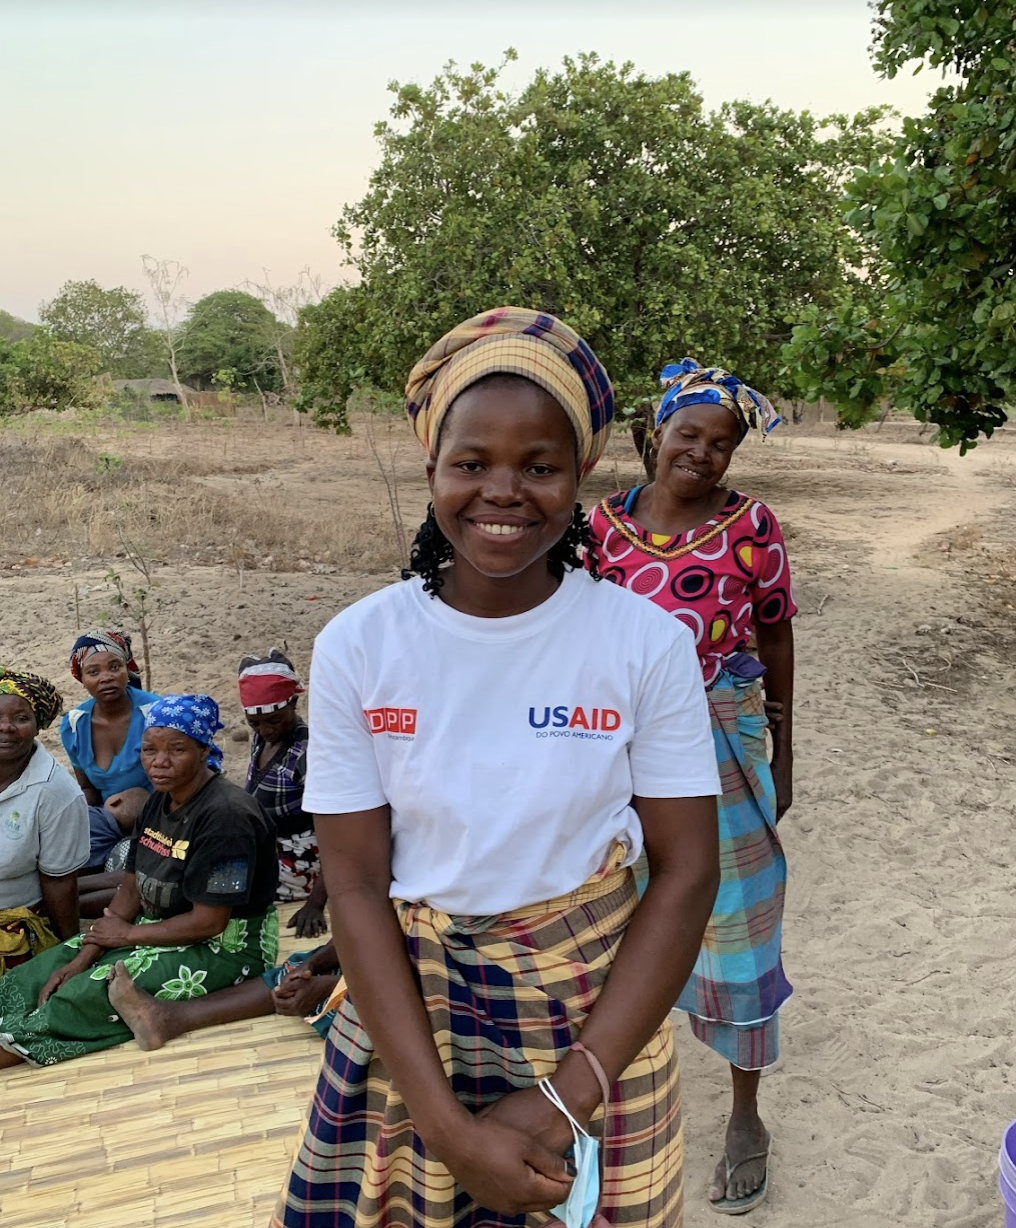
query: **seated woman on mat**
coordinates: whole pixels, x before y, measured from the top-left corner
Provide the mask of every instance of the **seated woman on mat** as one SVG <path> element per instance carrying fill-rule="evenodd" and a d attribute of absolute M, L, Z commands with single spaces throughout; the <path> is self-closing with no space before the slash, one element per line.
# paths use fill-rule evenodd
<path fill-rule="evenodd" d="M 154 702 L 147 716 L 140 755 L 155 789 L 138 819 L 122 885 L 108 910 L 84 935 L 75 937 L 0 978 L 0 1069 L 20 1063 L 47 1065 L 130 1041 L 131 1030 L 110 1007 L 107 980 L 119 960 L 142 987 L 165 999 L 193 998 L 259 975 L 277 959 L 278 920 L 273 903 L 277 881 L 274 829 L 255 800 L 221 776 L 221 755 L 213 736 L 222 727 L 216 702 L 204 695 L 170 696 Z"/>
<path fill-rule="evenodd" d="M 0 667 L 0 975 L 78 932 L 77 871 L 88 858 L 88 820 L 86 802 L 71 776 L 36 739 L 40 729 L 48 727 L 61 710 L 62 700 L 55 687 L 43 677 Z"/>
<path fill-rule="evenodd" d="M 203 996 L 184 1001 L 158 999 L 135 985 L 124 962 L 118 961 L 111 975 L 108 992 L 110 1003 L 131 1030 L 141 1049 L 151 1051 L 190 1031 L 276 1014 L 306 1018 L 323 1039 L 327 1036 L 335 1010 L 326 1010 L 328 1001 L 340 978 L 337 955 L 331 942 L 311 951 L 293 954 L 281 965 L 253 978 Z"/>
<path fill-rule="evenodd" d="M 280 872 L 277 900 L 284 903 L 303 899 L 307 901 L 287 922 L 300 938 L 314 938 L 328 931 L 324 910 L 326 894 L 312 817 L 303 810 L 304 779 L 306 775 L 308 730 L 297 709 L 298 696 L 305 691 L 290 660 L 277 648 L 271 648 L 266 657 L 244 656 L 239 665 L 238 687 L 245 715 L 253 734 L 246 788 L 275 823 Z"/>
<path fill-rule="evenodd" d="M 101 872 L 108 856 L 118 842 L 130 835 L 152 788 L 139 758 L 146 711 L 160 697 L 141 689 L 141 678 L 132 655 L 130 637 L 121 632 L 100 630 L 87 632 L 76 639 L 69 660 L 71 674 L 86 690 L 90 697 L 64 715 L 60 729 L 62 743 L 89 807 L 91 849 L 87 870 Z"/>

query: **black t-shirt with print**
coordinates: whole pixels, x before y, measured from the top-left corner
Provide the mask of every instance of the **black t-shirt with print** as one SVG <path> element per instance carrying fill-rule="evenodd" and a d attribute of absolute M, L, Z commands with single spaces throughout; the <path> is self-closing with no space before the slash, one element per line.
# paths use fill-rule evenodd
<path fill-rule="evenodd" d="M 158 791 L 151 795 L 137 821 L 124 870 L 135 873 L 146 917 L 162 920 L 189 911 L 192 905 L 230 906 L 234 917 L 245 918 L 262 915 L 273 902 L 279 878 L 274 826 L 257 801 L 242 789 L 217 774 L 194 795 L 171 813 L 168 809 L 170 797 Z"/>

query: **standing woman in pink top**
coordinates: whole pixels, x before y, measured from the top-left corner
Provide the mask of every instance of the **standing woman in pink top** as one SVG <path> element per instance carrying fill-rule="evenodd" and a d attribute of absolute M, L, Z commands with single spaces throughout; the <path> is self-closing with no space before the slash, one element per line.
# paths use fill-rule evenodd
<path fill-rule="evenodd" d="M 591 514 L 592 554 L 602 576 L 654 601 L 693 631 L 709 699 L 715 747 L 724 790 L 719 809 L 721 884 L 696 964 L 677 1005 L 689 1013 L 693 1033 L 731 1064 L 733 1104 L 723 1152 L 709 1196 L 713 1210 L 739 1215 L 761 1202 L 767 1194 L 770 1136 L 758 1112 L 757 1095 L 761 1070 L 778 1059 L 778 1010 L 792 992 L 782 967 L 781 942 L 786 866 L 776 824 L 792 803 L 794 655 L 791 617 L 796 613 L 784 540 L 775 515 L 763 502 L 723 484 L 734 452 L 753 429 L 763 438 L 781 421 L 769 401 L 730 373 L 688 360 L 665 367 L 653 446 L 657 459 L 656 481 L 605 498 Z M 771 763 L 766 744 L 767 708 L 773 716 Z M 759 659 L 746 651 L 754 633 Z"/>

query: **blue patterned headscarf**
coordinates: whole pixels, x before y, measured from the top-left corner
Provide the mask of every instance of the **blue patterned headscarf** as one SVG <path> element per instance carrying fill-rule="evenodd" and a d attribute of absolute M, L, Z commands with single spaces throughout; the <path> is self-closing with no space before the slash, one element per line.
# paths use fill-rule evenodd
<path fill-rule="evenodd" d="M 214 741 L 214 735 L 224 727 L 219 715 L 219 708 L 215 700 L 206 694 L 182 695 L 169 694 L 162 697 L 150 706 L 145 721 L 145 729 L 156 727 L 176 729 L 210 749 L 207 764 L 212 771 L 218 772 L 222 770 L 223 758 L 222 751 Z"/>
<path fill-rule="evenodd" d="M 682 362 L 665 366 L 660 376 L 660 385 L 665 390 L 656 418 L 656 424 L 659 428 L 678 410 L 694 404 L 719 404 L 730 410 L 738 420 L 740 427 L 740 444 L 752 428 L 758 431 L 763 441 L 783 420 L 768 399 L 722 368 L 704 368 L 692 358 L 684 358 Z"/>

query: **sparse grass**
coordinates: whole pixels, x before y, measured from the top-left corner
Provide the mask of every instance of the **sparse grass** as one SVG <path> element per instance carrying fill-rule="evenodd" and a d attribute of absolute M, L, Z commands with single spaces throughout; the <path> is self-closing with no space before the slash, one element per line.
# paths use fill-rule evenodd
<path fill-rule="evenodd" d="M 114 454 L 82 438 L 37 430 L 34 436 L 0 432 L 0 471 L 5 475 L 0 506 L 0 566 L 31 558 L 63 561 L 72 557 L 107 561 L 121 553 L 120 530 L 155 562 L 186 562 L 229 565 L 241 571 L 262 568 L 276 571 L 312 570 L 315 566 L 388 573 L 403 560 L 396 533 L 380 497 L 376 508 L 362 507 L 354 518 L 337 511 L 324 521 L 287 492 L 251 479 L 233 488 L 219 489 L 205 480 L 217 475 L 256 474 L 264 468 L 263 460 L 236 462 L 186 438 L 166 456 L 146 456 L 121 443 Z"/>
<path fill-rule="evenodd" d="M 944 541 L 950 550 L 957 551 L 968 551 L 981 542 L 984 536 L 984 531 L 982 526 L 976 523 L 968 522 L 957 527 L 944 535 Z"/>

